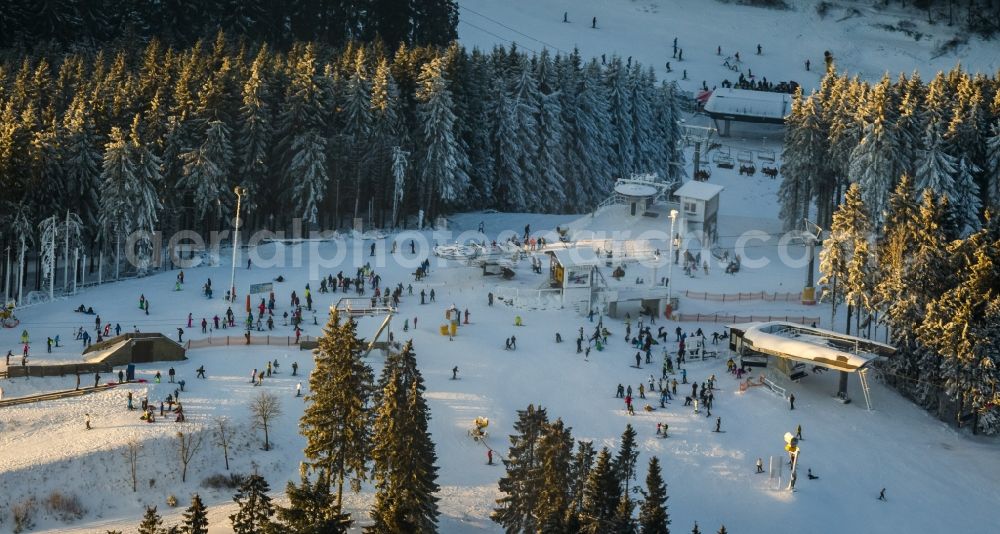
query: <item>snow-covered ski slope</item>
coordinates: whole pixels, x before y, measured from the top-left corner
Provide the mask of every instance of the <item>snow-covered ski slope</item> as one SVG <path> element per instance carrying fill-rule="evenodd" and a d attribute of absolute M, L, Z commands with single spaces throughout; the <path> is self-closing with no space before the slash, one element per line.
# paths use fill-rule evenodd
<path fill-rule="evenodd" d="M 823 51 L 832 52 L 838 69 L 873 81 L 888 71 L 892 77 L 919 69 L 924 79 L 958 64 L 974 72 L 996 72 L 1000 67 L 1000 49 L 997 42 L 969 36 L 968 43 L 942 55 L 940 45 L 956 37 L 958 26 L 948 27 L 945 20 L 929 26 L 923 13 L 893 5 L 888 9 L 875 9 L 867 2 L 835 1 L 824 19 L 816 13 L 817 0 L 786 0 L 793 10 L 777 10 L 722 3 L 715 0 L 460 0 L 459 38 L 463 44 L 487 49 L 516 42 L 519 47 L 539 52 L 544 46 L 554 51 L 570 52 L 576 47 L 585 58 L 616 54 L 655 68 L 658 78 L 677 81 L 682 89 L 696 91 L 704 80 L 710 88 L 727 79 L 735 82 L 739 74 L 724 67 L 724 60 L 739 51 L 744 73 L 772 81 L 795 80 L 807 89 L 817 86 L 823 71 Z M 885 25 L 897 27 L 902 23 L 910 32 L 923 34 L 919 40 L 902 32 L 884 29 Z M 683 53 L 683 61 L 672 58 L 674 37 Z M 805 60 L 811 60 L 811 71 L 805 71 Z M 672 73 L 666 73 L 665 62 L 671 62 Z M 756 55 L 756 45 L 762 45 L 762 55 Z M 597 29 L 591 28 L 593 17 L 597 17 Z M 568 14 L 569 23 L 562 23 L 564 14 Z M 681 80 L 686 69 L 689 80 Z"/>
<path fill-rule="evenodd" d="M 696 520 L 707 531 L 725 523 L 730 532 L 944 532 L 998 523 L 998 443 L 958 433 L 877 383 L 872 390 L 876 411 L 866 412 L 855 380 L 849 392 L 860 401 L 844 406 L 832 400 L 837 378 L 833 373 L 811 375 L 798 384 L 786 384 L 798 399 L 793 412 L 782 398 L 759 387 L 740 394 L 737 381 L 725 373 L 725 358 L 689 363 L 688 379 L 702 382 L 714 373 L 720 380 L 711 418 L 680 406 L 691 385 L 679 385 L 680 400 L 648 414 L 641 407 L 658 401 L 637 399 L 637 416 L 628 416 L 613 391 L 619 382 L 636 388 L 652 374 L 660 375 L 661 346 L 655 347 L 655 364 L 633 369 L 635 350 L 623 342 L 624 322 L 605 319 L 613 337 L 607 349 L 584 359 L 573 343 L 578 328 L 594 326 L 571 310 L 486 306 L 486 293 L 499 286 L 529 290 L 543 286 L 547 274 L 533 274 L 527 261 L 520 262 L 513 282 L 483 277 L 479 269 L 433 260 L 430 277 L 417 284 L 411 280 L 412 265 L 387 256 L 387 245 L 370 258 L 369 243 L 267 244 L 258 251 L 261 258 L 300 254 L 306 264 L 236 270 L 239 288 L 283 276 L 287 281 L 276 284 L 277 316 L 288 310 L 290 291 L 302 294 L 312 266 L 343 249 L 343 263 L 319 269 L 319 273 L 353 272 L 355 265 L 372 261 L 386 285 L 413 284 L 415 296 L 405 296 L 391 330 L 397 339 L 413 338 L 433 415 L 431 428 L 439 459 L 442 533 L 500 532 L 489 518 L 503 466 L 485 466 L 486 449 L 466 435 L 477 415 L 491 419 L 489 444 L 504 455 L 517 410 L 535 402 L 573 427 L 574 437 L 614 448 L 627 422 L 637 427 L 643 465 L 655 454 L 663 463 L 674 530 L 687 531 Z M 4 532 L 10 528 L 9 507 L 31 494 L 42 499 L 55 488 L 79 495 L 88 511 L 84 520 L 70 525 L 42 515 L 37 532 L 89 534 L 113 527 L 133 532 L 145 504 L 157 505 L 174 523 L 181 512 L 164 506 L 166 497 L 174 493 L 183 504 L 197 490 L 211 506 L 212 534 L 229 532 L 230 492 L 200 488 L 202 478 L 223 471 L 221 451 L 207 442 L 191 464 L 186 484 L 180 481 L 173 433 L 209 425 L 215 416 L 228 416 L 239 429 L 231 469 L 242 473 L 258 467 L 278 495 L 286 480 L 296 480 L 304 440 L 296 433 L 303 400 L 295 398 L 290 366 L 296 360 L 303 374 L 311 368 L 307 354 L 287 347 L 236 346 L 190 350 L 188 361 L 137 366 L 140 379 L 174 366 L 188 385 L 182 398 L 189 421 L 182 426 L 162 419 L 150 425 L 124 409 L 126 392 L 158 402 L 176 386 L 164 383 L 133 384 L 82 397 L 0 410 L 0 490 Z M 195 329 L 187 329 L 186 338 L 201 338 L 199 320 L 225 313 L 226 302 L 201 298 L 197 288 L 210 276 L 217 288 L 228 282 L 229 266 L 187 269 L 185 290 L 174 292 L 174 272 L 85 290 L 77 297 L 17 310 L 32 337 L 33 361 L 79 359 L 80 342 L 68 341 L 71 331 L 94 320 L 70 311 L 81 303 L 94 307 L 105 321 L 173 335 L 193 312 Z M 454 231 L 474 230 L 481 220 L 491 236 L 503 231 L 519 232 L 528 223 L 537 232 L 568 224 L 579 230 L 643 232 L 664 223 L 655 219 L 629 220 L 622 206 L 576 220 L 571 216 L 467 213 L 450 218 Z M 772 264 L 727 276 L 717 267 L 689 278 L 675 269 L 674 291 L 789 291 L 799 287 L 803 270 L 782 266 L 774 246 L 760 246 L 751 254 Z M 797 493 L 780 492 L 752 467 L 757 457 L 782 457 L 783 434 L 803 425 L 802 468 L 811 468 L 820 480 L 799 479 Z M 818 315 L 828 325 L 829 309 L 781 302 L 730 304 L 682 299 L 682 311 Z M 250 430 L 246 402 L 261 389 L 278 394 L 285 412 L 270 431 L 276 450 L 260 452 L 260 432 Z M 755 218 L 751 206 L 737 207 L 721 221 L 720 234 L 726 237 L 768 223 L 771 204 L 761 201 Z M 8 397 L 72 387 L 73 377 L 0 382 Z M 763 198 L 777 186 L 770 179 L 729 177 L 716 175 L 734 197 L 756 189 Z M 145 443 L 139 470 L 140 491 L 132 493 L 122 449 L 130 437 Z M 452 342 L 437 332 L 450 305 L 471 311 L 471 321 Z M 249 372 L 277 358 L 281 372 L 257 387 L 249 385 Z M 373 490 L 366 486 L 362 494 L 347 500 L 362 527 Z M 19 329 L 0 331 L 0 348 L 18 350 Z M 315 306 L 322 311 L 343 294 L 319 294 L 313 279 Z M 60 333 L 67 346 L 46 355 L 43 338 Z M 652 279 L 650 269 L 631 263 L 624 283 L 636 277 Z M 360 319 L 359 334 L 371 337 L 381 318 Z M 721 324 L 685 323 L 685 330 L 721 331 Z M 152 302 L 149 317 L 136 312 L 140 292 Z M 657 421 L 669 424 L 671 437 L 663 441 L 654 435 Z M 437 302 L 421 305 L 418 294 L 434 288 Z M 517 351 L 503 350 L 505 337 L 517 335 Z M 192 377 L 201 364 L 209 371 L 207 382 Z M 83 431 L 83 414 L 90 413 L 95 430 Z M 307 312 L 306 336 L 319 333 Z M 382 357 L 376 352 L 369 361 L 378 373 Z M 881 487 L 887 488 L 888 503 L 875 500 Z M 717 415 L 726 433 L 712 433 Z M 451 368 L 458 365 L 460 380 L 450 380 Z M 278 326 L 276 335 L 291 335 L 290 327 Z M 514 315 L 521 315 L 525 326 L 514 327 Z M 556 345 L 555 331 L 567 341 Z M 216 337 L 239 331 L 215 331 Z"/>

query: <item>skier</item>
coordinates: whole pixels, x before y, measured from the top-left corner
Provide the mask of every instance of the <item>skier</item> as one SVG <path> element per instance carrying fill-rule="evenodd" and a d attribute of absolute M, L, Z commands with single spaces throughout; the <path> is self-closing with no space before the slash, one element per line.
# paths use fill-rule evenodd
<path fill-rule="evenodd" d="M 435 302 L 435 290 L 432 288 L 430 291 L 429 296 L 430 294 L 430 300 L 431 302 Z"/>
<path fill-rule="evenodd" d="M 617 387 L 615 398 L 624 398 L 624 388 L 623 386 L 620 382 Z"/>
<path fill-rule="evenodd" d="M 764 472 L 762 458 L 758 457 L 756 461 L 756 473 L 762 473 Z"/>
<path fill-rule="evenodd" d="M 511 346 L 512 350 L 516 350 L 516 336 L 512 335 L 510 339 L 511 343 Z"/>
<path fill-rule="evenodd" d="M 802 429 L 801 425 L 797 425 L 796 432 L 796 439 L 801 441 L 802 439 L 803 441 L 802 434 Z"/>
<path fill-rule="evenodd" d="M 453 373 L 452 380 L 457 380 L 457 376 L 458 368 L 456 365 L 454 368 L 453 366 L 452 373 Z"/>
<path fill-rule="evenodd" d="M 178 344 L 183 342 L 183 335 L 184 331 L 183 328 L 179 327 L 177 329 L 178 340 Z"/>
<path fill-rule="evenodd" d="M 257 370 L 258 369 L 254 368 L 251 374 L 251 378 L 250 383 L 254 383 L 257 375 Z"/>
<path fill-rule="evenodd" d="M 636 364 L 636 366 L 637 368 L 641 367 L 641 353 L 637 352 L 635 356 Z"/>
<path fill-rule="evenodd" d="M 90 416 L 88 412 L 86 415 L 85 413 L 85 429 L 88 430 L 92 429 L 91 424 Z"/>
<path fill-rule="evenodd" d="M 720 432 L 721 432 L 721 417 L 717 417 L 715 430 L 713 431 L 717 433 Z"/>
<path fill-rule="evenodd" d="M 118 373 L 118 382 L 120 383 L 124 383 L 124 372 L 121 370 L 119 370 Z"/>
<path fill-rule="evenodd" d="M 493 306 L 494 296 L 492 292 L 488 293 L 488 306 Z M 410 292 L 412 295 L 412 290 Z"/>
<path fill-rule="evenodd" d="M 296 397 L 301 397 L 301 382 L 298 382 L 296 386 Z"/>
<path fill-rule="evenodd" d="M 488 465 L 493 465 L 493 453 L 492 449 L 488 449 L 487 452 L 488 461 Z"/>
<path fill-rule="evenodd" d="M 805 69 L 808 71 L 810 71 L 810 64 L 811 64 L 809 59 L 806 59 L 805 62 Z"/>
<path fill-rule="evenodd" d="M 374 242 L 373 242 L 370 247 L 370 257 L 374 257 L 375 255 L 375 250 L 376 246 Z"/>
<path fill-rule="evenodd" d="M 879 495 L 878 500 L 882 501 L 886 501 L 887 499 L 886 500 L 885 494 L 886 488 L 882 488 Z"/>
<path fill-rule="evenodd" d="M 762 46 L 759 44 L 757 44 L 757 55 L 761 55 L 762 53 Z"/>
<path fill-rule="evenodd" d="M 592 29 L 596 29 L 596 15 L 592 20 Z M 526 234 L 527 236 L 527 231 Z"/>
<path fill-rule="evenodd" d="M 174 383 L 175 381 L 175 375 L 176 373 L 174 368 L 170 367 L 168 370 L 169 383 Z"/>
<path fill-rule="evenodd" d="M 795 398 L 794 394 L 790 394 L 789 398 L 790 406 L 790 410 L 794 410 L 795 404 Z"/>
<path fill-rule="evenodd" d="M 292 365 L 292 372 L 293 370 L 292 376 L 296 376 L 297 374 L 298 365 L 297 362 L 293 362 Z"/>
<path fill-rule="evenodd" d="M 204 379 L 206 378 L 205 374 L 205 370 L 203 364 L 196 369 L 196 378 L 200 378 Z"/>
<path fill-rule="evenodd" d="M 640 398 L 645 399 L 645 388 L 643 384 L 640 384 L 638 388 Z"/>
<path fill-rule="evenodd" d="M 563 21 L 564 23 L 568 23 L 568 12 L 564 12 L 564 16 Z M 480 227 L 482 228 L 482 223 L 480 223 Z M 482 230 L 479 231 L 482 232 Z"/>
<path fill-rule="evenodd" d="M 807 476 L 809 480 L 815 480 L 819 478 L 819 477 L 813 474 L 811 470 L 811 468 L 807 469 Z"/>

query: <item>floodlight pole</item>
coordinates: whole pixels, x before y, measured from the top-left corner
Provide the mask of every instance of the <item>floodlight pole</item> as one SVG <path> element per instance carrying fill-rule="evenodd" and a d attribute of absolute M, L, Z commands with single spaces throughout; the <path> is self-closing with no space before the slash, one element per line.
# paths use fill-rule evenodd
<path fill-rule="evenodd" d="M 668 249 L 668 278 L 667 282 L 668 290 L 668 304 L 672 305 L 672 283 L 673 279 L 672 275 L 673 259 L 673 248 L 676 216 L 678 215 L 678 210 L 672 209 L 670 213 L 671 222 Z"/>
<path fill-rule="evenodd" d="M 234 192 L 237 197 L 237 202 L 234 233 L 230 290 L 230 302 L 236 302 L 235 281 L 235 274 L 239 243 L 240 210 L 241 204 L 241 197 L 245 194 L 245 190 L 241 186 L 236 186 Z"/>

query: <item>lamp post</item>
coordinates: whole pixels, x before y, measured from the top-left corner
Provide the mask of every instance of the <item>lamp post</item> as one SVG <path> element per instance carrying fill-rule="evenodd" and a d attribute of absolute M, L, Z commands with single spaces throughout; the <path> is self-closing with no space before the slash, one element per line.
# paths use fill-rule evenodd
<path fill-rule="evenodd" d="M 236 299 L 235 284 L 235 274 L 239 243 L 240 210 L 242 197 L 245 193 L 245 190 L 241 187 L 236 185 L 234 192 L 237 197 L 237 202 L 234 233 L 233 244 L 233 251 L 231 277 L 230 290 L 230 301 L 234 303 Z"/>
<path fill-rule="evenodd" d="M 672 304 L 672 282 L 673 250 L 674 235 L 676 218 L 679 210 L 673 209 L 670 212 L 670 217 L 671 221 L 668 250 L 668 303 Z"/>

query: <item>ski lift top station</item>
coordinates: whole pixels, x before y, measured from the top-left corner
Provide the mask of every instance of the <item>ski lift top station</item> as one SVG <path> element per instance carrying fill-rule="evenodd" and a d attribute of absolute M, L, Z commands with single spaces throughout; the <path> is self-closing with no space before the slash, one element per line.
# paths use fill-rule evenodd
<path fill-rule="evenodd" d="M 729 136 L 731 121 L 755 123 L 785 124 L 785 117 L 791 112 L 791 99 L 792 95 L 785 93 L 727 88 L 721 88 L 712 92 L 703 109 L 709 117 L 713 119 L 721 136 Z M 719 128 L 717 123 L 723 120 L 723 128 Z"/>

